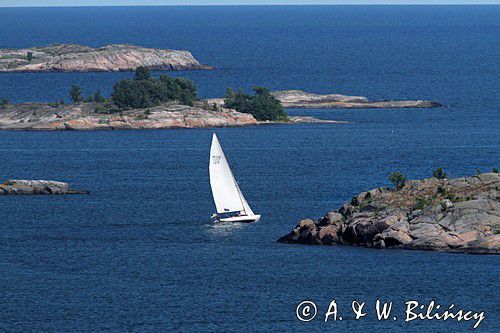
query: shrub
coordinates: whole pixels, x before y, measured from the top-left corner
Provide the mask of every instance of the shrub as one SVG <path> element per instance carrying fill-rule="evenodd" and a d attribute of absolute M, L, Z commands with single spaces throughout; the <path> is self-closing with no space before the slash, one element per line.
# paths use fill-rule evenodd
<path fill-rule="evenodd" d="M 0 101 L 0 109 L 4 109 L 7 108 L 7 107 L 10 103 L 10 99 L 8 98 L 1 98 Z"/>
<path fill-rule="evenodd" d="M 493 168 L 492 171 L 494 173 L 499 173 L 499 170 L 497 168 Z"/>
<path fill-rule="evenodd" d="M 420 209 L 420 210 L 424 209 L 432 204 L 432 198 L 428 197 L 417 197 L 416 199 L 416 203 L 414 207 L 414 209 Z"/>
<path fill-rule="evenodd" d="M 99 103 L 103 103 L 107 100 L 101 95 L 100 90 L 97 90 L 94 95 L 93 97 L 93 101 Z"/>
<path fill-rule="evenodd" d="M 447 178 L 445 171 L 444 173 L 441 167 L 439 167 L 439 168 L 433 171 L 433 177 L 437 179 L 446 179 L 446 176 Z"/>
<path fill-rule="evenodd" d="M 73 102 L 73 103 L 78 104 L 76 103 L 81 103 L 83 100 L 81 89 L 79 86 L 73 85 L 72 86 L 70 92 L 70 96 Z"/>
<path fill-rule="evenodd" d="M 458 202 L 463 201 L 463 198 L 460 197 L 452 193 L 447 193 L 449 194 L 446 194 L 445 198 L 449 200 L 454 203 Z"/>
<path fill-rule="evenodd" d="M 447 190 L 446 188 L 442 186 L 438 186 L 437 189 L 437 194 L 443 195 L 443 196 L 447 194 Z"/>
<path fill-rule="evenodd" d="M 33 57 L 33 53 L 31 52 L 27 52 L 27 59 L 30 63 L 32 61 Z"/>
<path fill-rule="evenodd" d="M 135 117 L 137 120 L 141 120 L 148 119 L 148 115 L 146 110 L 145 112 L 144 112 L 140 114 Z"/>
<path fill-rule="evenodd" d="M 400 190 L 404 185 L 407 179 L 405 175 L 399 172 L 393 172 L 389 174 L 388 180 L 395 186 L 396 190 Z"/>
<path fill-rule="evenodd" d="M 287 115 L 284 111 L 280 101 L 278 100 L 265 88 L 256 86 L 253 90 L 256 93 L 252 96 L 248 95 L 239 90 L 235 94 L 231 88 L 228 87 L 224 101 L 226 107 L 234 109 L 239 112 L 252 114 L 256 119 L 261 121 L 278 120 L 287 120 Z"/>
<path fill-rule="evenodd" d="M 100 105 L 96 105 L 94 109 L 95 114 L 96 113 L 107 114 L 109 113 L 107 108 L 104 108 L 106 107 Z"/>

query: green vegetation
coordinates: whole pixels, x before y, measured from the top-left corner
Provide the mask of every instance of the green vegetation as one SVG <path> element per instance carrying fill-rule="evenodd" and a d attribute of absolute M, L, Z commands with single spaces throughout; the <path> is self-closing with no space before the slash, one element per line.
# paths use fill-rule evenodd
<path fill-rule="evenodd" d="M 432 197 L 436 198 L 440 196 L 442 198 L 447 199 L 454 203 L 462 201 L 466 200 L 465 199 L 456 195 L 455 193 L 451 192 L 450 191 L 450 190 L 442 186 L 439 186 L 438 185 L 436 194 Z"/>
<path fill-rule="evenodd" d="M 72 85 L 70 92 L 71 100 L 76 104 L 83 102 L 90 103 L 96 103 L 94 109 L 96 113 L 108 114 L 128 109 L 138 109 L 154 107 L 166 102 L 175 102 L 192 107 L 197 99 L 197 88 L 193 82 L 184 78 L 174 78 L 164 75 L 153 77 L 148 67 L 137 67 L 133 79 L 124 79 L 114 84 L 111 98 L 107 99 L 102 96 L 99 90 L 92 95 L 83 98 L 80 86 Z M 225 99 L 225 105 L 240 112 L 252 114 L 256 119 L 261 121 L 280 120 L 287 121 L 287 116 L 280 102 L 266 89 L 262 87 L 255 87 L 253 96 L 245 94 L 240 90 L 235 94 L 229 87 Z M 220 111 L 221 107 L 216 103 L 210 104 L 206 101 L 201 104 L 202 108 L 208 111 Z"/>
<path fill-rule="evenodd" d="M 113 106 L 111 100 L 107 99 L 106 101 L 106 98 L 102 104 L 99 104 L 95 105 L 94 111 L 95 113 L 108 114 L 112 113 L 112 111 L 116 111 L 113 108 Z"/>
<path fill-rule="evenodd" d="M 54 102 L 48 102 L 47 105 L 54 108 L 57 108 L 62 105 L 65 105 L 65 101 L 61 99 L 61 100 Z"/>
<path fill-rule="evenodd" d="M 97 90 L 94 95 L 93 100 L 94 102 L 103 103 L 107 100 L 101 95 L 100 90 Z"/>
<path fill-rule="evenodd" d="M 437 194 L 444 195 L 446 195 L 448 191 L 447 190 L 446 188 L 440 185 L 441 186 L 438 186 L 437 190 Z"/>
<path fill-rule="evenodd" d="M 5 97 L 0 99 L 0 109 L 4 109 L 7 108 L 7 107 L 10 103 L 10 99 Z"/>
<path fill-rule="evenodd" d="M 367 206 L 373 202 L 371 198 L 367 199 L 361 202 L 361 204 L 359 206 L 359 210 L 361 211 Z"/>
<path fill-rule="evenodd" d="M 254 87 L 255 94 L 251 96 L 244 93 L 239 89 L 235 94 L 232 89 L 228 87 L 224 101 L 226 107 L 234 109 L 239 112 L 252 114 L 256 119 L 261 121 L 282 120 L 287 120 L 287 115 L 284 111 L 280 101 L 275 98 L 266 88 L 260 87 Z"/>
<path fill-rule="evenodd" d="M 81 89 L 79 86 L 73 85 L 72 86 L 70 92 L 71 100 L 72 98 L 73 103 L 77 104 L 83 102 L 83 99 Z"/>
<path fill-rule="evenodd" d="M 182 78 L 172 78 L 166 75 L 162 75 L 158 78 L 152 77 L 149 70 L 143 66 L 136 69 L 134 80 L 126 79 L 118 82 L 113 86 L 112 99 L 113 103 L 118 107 L 122 109 L 131 108 L 146 108 L 160 105 L 162 102 L 177 101 L 182 104 L 192 106 L 197 97 L 197 91 L 196 87 L 192 81 Z"/>
<path fill-rule="evenodd" d="M 493 168 L 492 171 L 494 173 L 499 173 L 499 172 L 498 168 Z"/>
<path fill-rule="evenodd" d="M 84 102 L 89 103 L 95 102 L 98 103 L 104 103 L 106 100 L 101 94 L 99 90 L 97 90 L 94 95 L 91 95 L 86 98 L 85 98 Z"/>
<path fill-rule="evenodd" d="M 397 191 L 398 190 L 402 189 L 407 179 L 405 175 L 399 172 L 393 172 L 389 174 L 388 179 L 395 187 Z"/>
<path fill-rule="evenodd" d="M 416 199 L 416 203 L 414 207 L 414 209 L 420 209 L 420 210 L 424 209 L 429 206 L 433 203 L 433 198 L 431 197 L 417 197 Z"/>
<path fill-rule="evenodd" d="M 433 171 L 433 177 L 437 179 L 446 179 L 447 177 L 446 173 L 445 173 L 441 167 L 439 167 L 439 168 Z"/>
<path fill-rule="evenodd" d="M 147 80 L 151 78 L 152 78 L 150 70 L 147 67 L 141 66 L 135 70 L 135 74 L 134 79 L 139 81 L 142 80 Z"/>
<path fill-rule="evenodd" d="M 33 57 L 33 53 L 31 52 L 27 52 L 27 59 L 30 63 L 32 61 Z"/>
<path fill-rule="evenodd" d="M 150 111 L 152 110 L 147 109 L 146 111 L 136 116 L 136 119 L 141 120 L 148 119 L 152 112 Z"/>

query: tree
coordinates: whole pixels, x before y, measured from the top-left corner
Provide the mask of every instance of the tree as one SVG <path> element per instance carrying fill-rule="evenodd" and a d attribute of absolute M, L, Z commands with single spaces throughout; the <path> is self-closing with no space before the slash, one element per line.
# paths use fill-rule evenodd
<path fill-rule="evenodd" d="M 388 180 L 395 186 L 396 190 L 399 190 L 403 188 L 405 183 L 407 179 L 405 175 L 399 172 L 393 172 L 389 174 Z"/>
<path fill-rule="evenodd" d="M 441 167 L 439 167 L 439 168 L 433 171 L 433 177 L 437 179 L 446 179 L 446 176 L 447 178 L 445 171 L 444 173 Z"/>
<path fill-rule="evenodd" d="M 9 98 L 1 98 L 0 101 L 0 109 L 5 109 L 10 103 L 10 102 Z"/>
<path fill-rule="evenodd" d="M 144 66 L 138 66 L 135 71 L 135 75 L 134 79 L 138 81 L 143 80 L 147 80 L 151 78 L 152 77 L 151 74 L 150 70 L 146 67 Z"/>
<path fill-rule="evenodd" d="M 163 102 L 174 101 L 174 100 L 186 105 L 192 105 L 197 98 L 197 91 L 196 87 L 192 81 L 182 78 L 172 78 L 166 75 L 161 75 L 158 79 L 153 77 L 145 78 L 147 76 L 136 71 L 136 77 L 134 80 L 126 79 L 118 82 L 113 86 L 112 99 L 116 106 L 120 108 L 145 108 L 159 105 Z"/>
<path fill-rule="evenodd" d="M 33 53 L 31 52 L 27 52 L 27 59 L 30 63 L 32 61 L 33 57 Z"/>
<path fill-rule="evenodd" d="M 181 91 L 179 99 L 178 99 L 181 104 L 193 106 L 193 102 L 197 97 L 197 89 L 193 82 L 187 79 L 183 78 L 177 78 L 176 77 L 175 82 L 180 88 L 180 92 Z"/>
<path fill-rule="evenodd" d="M 270 93 L 266 88 L 260 87 L 254 87 L 255 95 L 252 100 L 253 104 L 253 108 L 255 113 L 256 119 L 263 120 L 286 120 L 287 116 L 282 107 L 281 102 L 274 97 Z"/>
<path fill-rule="evenodd" d="M 75 104 L 81 103 L 83 100 L 81 89 L 79 86 L 73 85 L 72 86 L 70 91 L 70 95 L 72 100 Z"/>
<path fill-rule="evenodd" d="M 255 96 L 249 96 L 239 89 L 235 94 L 232 89 L 228 87 L 224 101 L 225 106 L 236 110 L 239 112 L 252 114 L 257 120 L 265 121 L 274 120 L 287 120 L 287 115 L 284 111 L 280 101 L 278 100 L 265 88 L 257 86 L 258 87 L 254 87 Z"/>
<path fill-rule="evenodd" d="M 101 95 L 100 90 L 97 90 L 95 93 L 93 98 L 94 102 L 103 103 L 107 100 Z"/>

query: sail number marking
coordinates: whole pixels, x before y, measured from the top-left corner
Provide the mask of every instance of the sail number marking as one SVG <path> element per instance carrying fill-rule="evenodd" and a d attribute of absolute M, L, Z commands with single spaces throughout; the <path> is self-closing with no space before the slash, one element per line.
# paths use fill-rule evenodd
<path fill-rule="evenodd" d="M 219 155 L 213 155 L 212 158 L 212 163 L 215 164 L 219 164 L 221 159 L 221 156 Z"/>

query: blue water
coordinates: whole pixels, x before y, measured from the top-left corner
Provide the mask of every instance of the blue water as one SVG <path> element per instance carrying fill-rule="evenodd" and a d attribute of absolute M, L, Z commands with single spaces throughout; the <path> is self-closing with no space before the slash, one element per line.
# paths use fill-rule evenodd
<path fill-rule="evenodd" d="M 387 174 L 398 169 L 411 178 L 427 177 L 440 165 L 451 176 L 463 176 L 500 167 L 500 63 L 500 6 L 300 7 L 215 7 L 0 9 L 0 48 L 69 42 L 98 46 L 114 42 L 190 50 L 201 62 L 218 67 L 214 70 L 173 73 L 194 79 L 202 96 L 220 96 L 228 86 L 250 89 L 255 83 L 274 89 L 298 88 L 314 92 L 333 92 L 362 95 L 375 99 L 433 99 L 448 105 L 443 109 L 367 110 L 287 110 L 292 114 L 309 114 L 320 118 L 352 121 L 347 125 L 313 124 L 216 129 L 246 197 L 256 212 L 264 216 L 258 224 L 235 226 L 213 225 L 207 221 L 214 208 L 208 183 L 208 150 L 213 129 L 73 132 L 0 132 L 0 178 L 58 179 L 92 191 L 88 196 L 10 197 L 0 198 L 0 331 L 166 331 L 225 332 L 248 331 L 354 331 L 449 332 L 471 331 L 472 322 L 403 321 L 405 300 L 436 301 L 442 305 L 486 312 L 486 318 L 475 332 L 500 331 L 498 292 L 500 270 L 498 257 L 393 250 L 381 251 L 351 247 L 318 247 L 277 244 L 275 240 L 290 230 L 301 217 L 318 217 L 366 189 L 387 185 Z M 46 74 L 0 74 L 0 96 L 8 96 L 14 101 L 50 101 L 67 97 L 68 86 L 79 83 L 87 94 L 97 89 L 109 94 L 111 83 L 131 73 Z M 306 324 L 295 319 L 295 305 L 306 299 L 317 301 L 320 318 Z M 373 310 L 375 300 L 394 301 L 396 321 L 377 321 Z M 344 321 L 324 323 L 322 317 L 330 300 L 337 299 Z M 357 322 L 350 311 L 351 300 L 367 301 L 368 315 Z"/>

